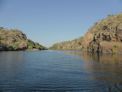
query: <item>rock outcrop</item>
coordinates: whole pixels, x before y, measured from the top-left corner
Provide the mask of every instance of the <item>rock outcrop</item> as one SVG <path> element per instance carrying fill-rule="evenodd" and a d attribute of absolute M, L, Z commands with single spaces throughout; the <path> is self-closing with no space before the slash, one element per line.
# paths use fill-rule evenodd
<path fill-rule="evenodd" d="M 31 50 L 35 49 L 42 50 L 47 49 L 45 47 L 39 44 L 27 39 L 26 35 L 20 31 L 15 29 L 11 29 L 11 30 L 3 28 L 4 27 L 0 27 L 0 51 L 9 51 L 24 50 L 29 50 L 27 49 Z"/>
<path fill-rule="evenodd" d="M 63 50 L 81 50 L 82 48 L 82 41 L 83 37 L 70 41 L 66 41 L 59 43 L 54 44 L 51 48 L 50 46 L 50 49 Z"/>
<path fill-rule="evenodd" d="M 85 35 L 83 41 L 83 45 L 82 43 L 83 48 L 89 52 L 100 53 L 122 53 L 122 14 L 117 14 L 119 15 L 113 15 L 109 16 L 106 18 L 95 24 Z"/>
<path fill-rule="evenodd" d="M 85 35 L 85 36 L 79 39 L 74 40 L 72 41 L 68 41 L 60 43 L 55 44 L 51 47 L 54 49 L 65 50 L 83 49 L 81 50 L 94 53 L 122 53 L 122 14 L 117 14 L 119 15 L 110 15 L 106 18 L 96 23 L 95 24 L 92 28 L 90 28 L 86 34 Z"/>

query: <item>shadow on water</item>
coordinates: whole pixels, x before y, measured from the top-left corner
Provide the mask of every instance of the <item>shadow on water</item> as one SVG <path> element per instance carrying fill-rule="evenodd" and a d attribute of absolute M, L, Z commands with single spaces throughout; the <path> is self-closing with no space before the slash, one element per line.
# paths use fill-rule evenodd
<path fill-rule="evenodd" d="M 89 53 L 78 51 L 64 51 L 64 53 L 77 56 L 81 58 L 84 62 L 85 64 L 85 66 L 89 72 L 90 71 L 92 74 L 93 76 L 94 74 L 94 79 L 97 80 L 103 81 L 108 84 L 107 89 L 108 91 L 106 92 L 122 92 L 122 56 L 117 54 L 95 54 Z"/>

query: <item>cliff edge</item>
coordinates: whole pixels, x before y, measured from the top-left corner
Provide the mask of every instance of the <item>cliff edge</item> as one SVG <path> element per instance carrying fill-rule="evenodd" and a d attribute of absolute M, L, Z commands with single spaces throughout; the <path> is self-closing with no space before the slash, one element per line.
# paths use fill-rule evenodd
<path fill-rule="evenodd" d="M 122 14 L 117 14 L 119 15 L 111 15 L 97 23 L 90 29 L 89 30 L 85 35 L 83 39 L 83 43 L 82 41 L 83 45 L 82 43 L 83 48 L 89 52 L 93 52 L 97 53 L 95 52 L 104 53 L 122 53 Z"/>
<path fill-rule="evenodd" d="M 16 29 L 6 29 L 2 27 L 0 27 L 0 51 L 9 51 L 24 50 L 42 50 L 46 49 L 46 48 L 38 43 L 33 42 L 33 41 L 28 39 L 24 33 Z"/>

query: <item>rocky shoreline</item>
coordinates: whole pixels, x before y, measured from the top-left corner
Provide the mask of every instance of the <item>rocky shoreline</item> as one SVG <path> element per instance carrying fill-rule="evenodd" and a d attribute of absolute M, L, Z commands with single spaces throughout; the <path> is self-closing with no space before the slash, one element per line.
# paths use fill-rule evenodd
<path fill-rule="evenodd" d="M 45 50 L 46 48 L 38 43 L 31 41 L 33 40 L 28 39 L 26 35 L 24 33 L 19 30 L 15 29 L 8 29 L 1 27 L 0 28 L 0 51 L 17 51 L 32 50 L 36 49 L 39 50 Z"/>
<path fill-rule="evenodd" d="M 69 41 L 61 42 L 62 43 L 57 43 L 50 47 L 49 49 L 58 50 L 80 50 L 92 53 L 117 53 L 122 54 L 122 13 L 115 15 L 109 15 L 109 16 L 94 24 L 83 37 Z M 8 29 L 1 27 L 0 28 L 0 51 L 12 51 L 35 50 L 47 50 L 47 48 L 27 38 L 27 37 L 24 33 L 19 30 L 15 29 Z"/>
<path fill-rule="evenodd" d="M 64 50 L 70 49 L 67 47 L 69 47 L 74 50 L 74 49 L 78 49 L 77 48 L 76 44 L 78 44 L 79 49 L 85 51 L 92 53 L 120 53 L 121 55 L 122 51 L 122 13 L 115 15 L 110 15 L 104 19 L 103 19 L 100 21 L 94 24 L 94 26 L 89 29 L 87 33 L 81 38 L 83 39 L 78 39 L 78 41 L 76 40 L 63 42 L 55 44 L 50 48 L 63 50 L 66 49 Z"/>

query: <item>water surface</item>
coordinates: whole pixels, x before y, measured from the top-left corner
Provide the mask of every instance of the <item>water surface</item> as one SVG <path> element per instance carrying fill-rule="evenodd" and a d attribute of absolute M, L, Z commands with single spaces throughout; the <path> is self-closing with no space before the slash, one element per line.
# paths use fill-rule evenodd
<path fill-rule="evenodd" d="M 33 52 L 29 51 L 24 51 L 26 52 L 20 51 L 22 52 L 0 52 L 0 92 L 122 92 L 122 56 L 120 55 L 91 55 L 84 53 L 80 51 L 37 51 Z"/>

